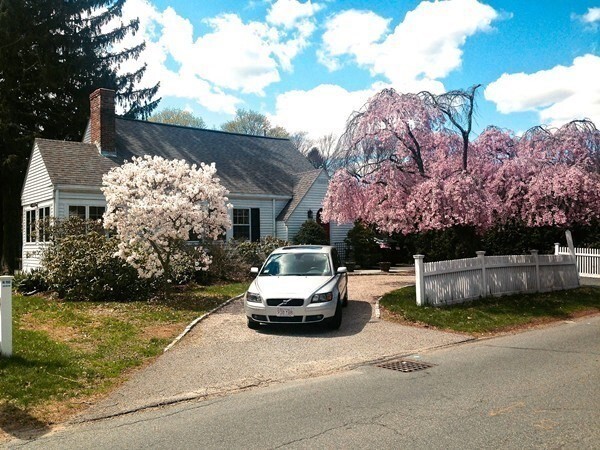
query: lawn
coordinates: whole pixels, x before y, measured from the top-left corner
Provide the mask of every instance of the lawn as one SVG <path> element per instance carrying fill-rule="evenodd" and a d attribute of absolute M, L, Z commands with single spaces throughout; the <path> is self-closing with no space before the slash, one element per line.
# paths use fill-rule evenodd
<path fill-rule="evenodd" d="M 405 323 L 413 323 L 435 327 L 441 329 L 480 335 L 497 333 L 542 323 L 572 318 L 584 314 L 600 312 L 600 287 L 585 286 L 573 290 L 534 294 L 524 294 L 487 298 L 468 303 L 444 307 L 420 307 L 416 305 L 414 285 L 386 294 L 380 302 L 384 309 L 384 318 Z"/>
<path fill-rule="evenodd" d="M 131 370 L 147 363 L 158 355 L 192 320 L 245 290 L 246 284 L 237 283 L 218 286 L 196 287 L 176 293 L 167 299 L 147 302 L 112 303 L 92 302 L 68 302 L 37 296 L 27 297 L 13 296 L 13 357 L 0 359 L 0 429 L 10 432 L 11 427 L 29 425 L 37 427 L 60 420 L 82 409 L 87 404 L 127 378 Z"/>

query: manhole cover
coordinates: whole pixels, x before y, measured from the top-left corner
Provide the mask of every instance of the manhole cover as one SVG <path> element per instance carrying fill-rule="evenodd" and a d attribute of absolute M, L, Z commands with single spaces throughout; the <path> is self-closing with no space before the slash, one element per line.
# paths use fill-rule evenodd
<path fill-rule="evenodd" d="M 436 365 L 423 362 L 415 361 L 411 360 L 399 359 L 376 364 L 376 367 L 384 368 L 398 371 L 403 372 L 413 372 L 430 368 Z"/>

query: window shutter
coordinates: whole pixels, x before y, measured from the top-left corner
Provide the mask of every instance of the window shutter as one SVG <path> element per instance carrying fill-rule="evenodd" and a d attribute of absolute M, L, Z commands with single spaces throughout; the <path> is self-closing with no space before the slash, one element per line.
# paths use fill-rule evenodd
<path fill-rule="evenodd" d="M 256 242 L 260 240 L 260 208 L 251 208 L 251 241 Z"/>

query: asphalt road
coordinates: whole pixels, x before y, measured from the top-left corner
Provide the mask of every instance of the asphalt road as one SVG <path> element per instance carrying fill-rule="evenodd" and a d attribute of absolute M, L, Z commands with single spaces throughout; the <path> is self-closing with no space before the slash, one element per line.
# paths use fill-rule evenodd
<path fill-rule="evenodd" d="M 283 383 L 206 401 L 194 401 L 71 427 L 29 442 L 13 441 L 7 445 L 11 448 L 77 449 L 156 448 L 425 448 L 429 449 L 534 448 L 600 449 L 600 315 L 509 336 L 460 344 L 411 356 L 413 360 L 436 364 L 431 368 L 409 374 L 372 366 L 365 366 L 332 375 Z"/>

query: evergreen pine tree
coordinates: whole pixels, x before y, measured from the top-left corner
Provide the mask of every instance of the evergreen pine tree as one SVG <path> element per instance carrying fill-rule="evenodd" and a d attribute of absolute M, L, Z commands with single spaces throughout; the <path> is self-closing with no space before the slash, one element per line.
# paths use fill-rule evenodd
<path fill-rule="evenodd" d="M 21 220 L 20 193 L 34 137 L 80 141 L 89 116 L 89 94 L 100 87 L 116 90 L 116 102 L 123 108 L 127 117 L 147 118 L 159 102 L 154 99 L 159 85 L 148 88 L 137 87 L 147 66 L 142 63 L 137 71 L 125 74 L 118 74 L 119 65 L 132 58 L 136 59 L 144 48 L 144 43 L 116 52 L 115 47 L 125 36 L 138 30 L 138 20 L 123 24 L 119 20 L 125 0 L 0 0 L 0 184 L 1 198 L 0 211 L 2 271 L 12 271 L 19 253 Z"/>

